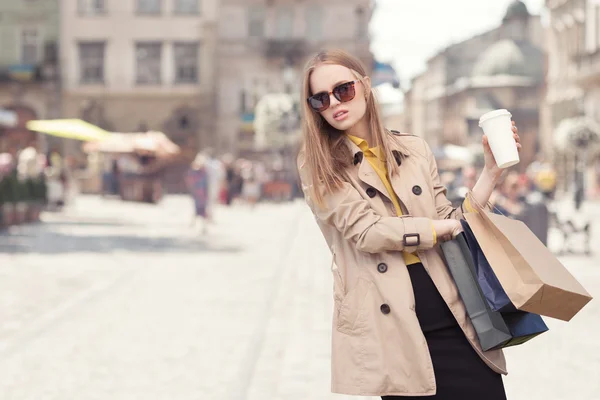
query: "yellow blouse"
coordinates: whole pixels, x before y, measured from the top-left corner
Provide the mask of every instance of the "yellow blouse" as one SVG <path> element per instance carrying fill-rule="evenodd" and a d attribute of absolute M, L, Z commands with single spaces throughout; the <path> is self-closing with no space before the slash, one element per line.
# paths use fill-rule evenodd
<path fill-rule="evenodd" d="M 388 175 L 387 166 L 385 160 L 385 156 L 381 151 L 379 147 L 369 148 L 368 143 L 363 139 L 351 135 L 347 135 L 360 149 L 363 153 L 363 155 L 380 178 L 388 192 L 398 216 L 402 215 L 402 211 L 399 200 L 391 185 Z M 412 253 L 402 252 L 407 266 L 421 262 L 416 254 Z M 434 228 L 434 244 L 436 241 L 436 233 Z"/>

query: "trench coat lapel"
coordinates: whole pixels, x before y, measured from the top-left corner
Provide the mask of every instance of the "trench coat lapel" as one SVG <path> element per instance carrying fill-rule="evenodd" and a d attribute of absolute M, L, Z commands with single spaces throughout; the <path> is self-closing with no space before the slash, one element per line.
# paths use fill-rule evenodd
<path fill-rule="evenodd" d="M 382 181 L 371 165 L 364 156 L 357 157 L 358 152 L 362 154 L 362 150 L 353 141 L 346 137 L 345 141 L 352 152 L 353 158 L 353 164 L 358 158 L 361 161 L 353 166 L 355 172 L 360 180 L 367 185 L 376 189 L 384 196 L 391 201 L 390 195 Z"/>
<path fill-rule="evenodd" d="M 401 147 L 397 145 L 396 141 L 393 137 L 389 143 L 398 167 L 398 168 L 395 174 L 389 174 L 390 182 L 403 208 L 403 212 L 409 214 L 413 214 L 413 208 L 410 200 L 413 198 L 410 185 L 410 176 L 411 170 L 409 156 Z"/>

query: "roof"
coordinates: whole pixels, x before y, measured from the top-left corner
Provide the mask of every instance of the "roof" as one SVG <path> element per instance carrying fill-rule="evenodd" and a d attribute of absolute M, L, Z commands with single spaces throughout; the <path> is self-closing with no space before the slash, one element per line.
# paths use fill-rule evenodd
<path fill-rule="evenodd" d="M 509 20 L 518 19 L 526 19 L 530 17 L 530 14 L 525 3 L 519 0 L 515 0 L 517 1 L 512 2 L 507 9 L 507 11 L 503 20 L 505 22 Z"/>
<path fill-rule="evenodd" d="M 472 76 L 477 77 L 485 77 L 505 75 L 532 78 L 537 81 L 543 80 L 544 74 L 544 57 L 542 51 L 527 41 L 517 41 L 510 39 L 505 39 L 497 42 L 490 47 L 480 55 L 475 64 L 472 71 Z"/>

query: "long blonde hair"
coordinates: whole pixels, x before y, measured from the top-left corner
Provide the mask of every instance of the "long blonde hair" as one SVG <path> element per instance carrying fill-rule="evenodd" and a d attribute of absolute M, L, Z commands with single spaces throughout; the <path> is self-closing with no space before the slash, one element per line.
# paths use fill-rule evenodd
<path fill-rule="evenodd" d="M 312 183 L 311 196 L 319 204 L 323 204 L 323 195 L 331 193 L 341 188 L 345 180 L 344 172 L 353 162 L 351 151 L 345 143 L 345 132 L 333 128 L 321 115 L 310 108 L 307 101 L 303 101 L 303 147 L 305 165 L 308 169 Z M 374 143 L 369 143 L 370 146 L 379 146 L 386 158 L 387 167 L 390 174 L 396 173 L 396 165 L 387 138 L 390 134 L 383 125 L 377 100 L 374 95 L 366 81 L 366 69 L 360 60 L 344 51 L 340 50 L 328 50 L 316 54 L 307 64 L 304 71 L 303 92 L 303 100 L 311 96 L 310 79 L 312 73 L 319 65 L 326 64 L 340 65 L 349 68 L 363 84 L 367 98 L 367 106 L 365 115 Z"/>

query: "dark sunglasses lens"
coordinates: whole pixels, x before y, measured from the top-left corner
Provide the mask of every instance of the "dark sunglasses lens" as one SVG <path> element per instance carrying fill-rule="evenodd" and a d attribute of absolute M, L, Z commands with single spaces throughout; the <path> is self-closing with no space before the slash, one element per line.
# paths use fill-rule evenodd
<path fill-rule="evenodd" d="M 355 87 L 354 82 L 349 82 L 340 85 L 333 89 L 333 93 L 338 100 L 342 102 L 346 102 L 350 101 L 354 98 L 355 94 Z"/>
<path fill-rule="evenodd" d="M 328 94 L 324 93 L 319 93 L 309 97 L 309 103 L 311 107 L 312 108 L 316 111 L 320 112 L 326 110 L 329 106 L 330 103 Z"/>

